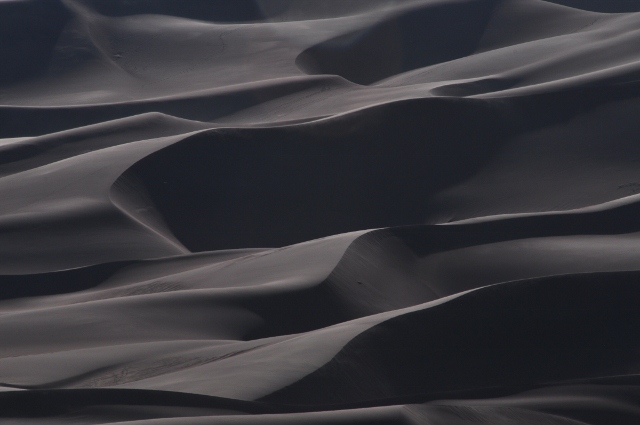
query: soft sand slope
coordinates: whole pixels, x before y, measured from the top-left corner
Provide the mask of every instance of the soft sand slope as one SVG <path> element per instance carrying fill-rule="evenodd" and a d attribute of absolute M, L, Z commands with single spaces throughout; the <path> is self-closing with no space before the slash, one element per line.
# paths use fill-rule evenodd
<path fill-rule="evenodd" d="M 0 0 L 0 424 L 430 424 L 441 425 L 498 424 L 640 424 L 640 3 L 625 0 Z"/>

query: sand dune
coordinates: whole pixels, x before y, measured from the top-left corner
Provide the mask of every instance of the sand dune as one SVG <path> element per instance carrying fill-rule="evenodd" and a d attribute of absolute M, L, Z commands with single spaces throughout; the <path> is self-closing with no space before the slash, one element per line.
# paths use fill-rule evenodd
<path fill-rule="evenodd" d="M 637 424 L 640 420 L 640 289 L 640 150 L 638 146 L 640 103 L 640 5 L 633 0 L 0 0 L 0 423 L 18 424 L 545 424 L 564 425 Z"/>

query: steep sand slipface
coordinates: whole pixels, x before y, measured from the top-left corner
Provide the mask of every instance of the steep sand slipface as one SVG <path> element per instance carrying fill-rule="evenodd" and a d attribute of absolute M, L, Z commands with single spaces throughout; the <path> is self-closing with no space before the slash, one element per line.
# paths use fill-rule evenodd
<path fill-rule="evenodd" d="M 640 152 L 638 142 L 640 107 L 640 5 L 630 0 L 0 0 L 0 422 L 34 424 L 478 424 L 637 424 L 640 420 L 640 289 Z"/>

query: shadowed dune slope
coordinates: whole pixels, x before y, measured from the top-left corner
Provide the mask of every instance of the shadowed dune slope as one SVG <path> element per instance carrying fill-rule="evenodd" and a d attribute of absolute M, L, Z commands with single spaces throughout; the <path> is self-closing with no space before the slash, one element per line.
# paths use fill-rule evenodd
<path fill-rule="evenodd" d="M 457 220 L 475 216 L 532 211 L 549 211 L 578 208 L 634 194 L 635 183 L 640 177 L 636 162 L 640 159 L 635 140 L 636 86 L 624 86 L 607 89 L 600 88 L 502 100 L 420 99 L 387 104 L 312 123 L 280 127 L 234 130 L 216 130 L 199 134 L 148 156 L 127 171 L 138 179 L 176 237 L 193 251 L 247 247 L 280 246 L 326 235 L 361 229 Z M 248 219 L 259 210 L 259 220 Z"/>
<path fill-rule="evenodd" d="M 147 157 L 126 171 L 140 180 L 175 235 L 193 251 L 245 247 L 281 246 L 325 235 L 370 228 L 422 222 L 425 218 L 426 203 L 432 194 L 467 177 L 496 149 L 509 130 L 497 124 L 500 116 L 500 109 L 485 101 L 428 99 L 389 104 L 314 123 L 275 128 L 215 130 L 197 135 Z"/>
<path fill-rule="evenodd" d="M 25 0 L 21 1 L 6 1 L 0 2 L 0 52 L 3 64 L 0 70 L 0 86 L 6 85 L 19 80 L 35 76 L 45 71 L 53 50 L 56 40 L 69 18 L 69 14 L 58 0 L 45 2 L 36 0 Z"/>
<path fill-rule="evenodd" d="M 640 424 L 640 124 L 640 5 L 625 0 L 0 0 L 0 423 L 164 425 L 190 424 L 583 425 Z"/>
<path fill-rule="evenodd" d="M 425 393 L 446 393 L 457 389 L 474 390 L 490 387 L 527 387 L 577 379 L 593 378 L 638 373 L 635 369 L 638 344 L 637 273 L 612 274 L 563 277 L 501 284 L 467 293 L 442 304 L 401 315 L 378 325 L 355 338 L 328 364 L 303 380 L 266 398 L 271 401 L 305 404 L 335 404 Z"/>
<path fill-rule="evenodd" d="M 359 84 L 370 84 L 388 77 L 415 69 L 455 59 L 471 54 L 475 50 L 495 2 L 491 0 L 482 2 L 460 0 L 462 1 L 428 2 L 422 7 L 408 10 L 370 27 L 329 40 L 305 50 L 296 58 L 296 64 L 304 71 L 311 74 L 335 74 Z M 454 27 L 450 22 L 457 22 Z"/>
<path fill-rule="evenodd" d="M 368 424 L 407 425 L 427 423 L 439 425 L 466 425 L 476 423 L 542 423 L 554 425 L 577 425 L 587 423 L 602 425 L 614 422 L 624 425 L 629 425 L 638 420 L 637 402 L 638 398 L 637 390 L 630 386 L 613 384 L 610 388 L 594 385 L 564 386 L 526 392 L 509 397 L 461 400 L 451 400 L 421 404 L 398 405 L 318 412 L 300 412 L 295 407 L 258 403 L 245 403 L 219 398 L 192 397 L 176 394 L 142 394 L 134 392 L 96 391 L 91 394 L 83 395 L 73 391 L 12 393 L 0 398 L 18 416 L 33 403 L 41 405 L 46 399 L 48 403 L 31 416 L 56 415 L 56 419 L 50 422 L 40 416 L 35 419 L 41 423 L 57 423 L 56 420 L 73 420 L 84 412 L 91 412 L 95 421 L 85 423 L 108 423 L 121 417 L 117 411 L 126 406 L 137 419 L 126 423 L 138 425 L 151 424 L 181 424 L 198 425 L 214 423 L 225 424 L 245 423 L 258 425 L 275 423 L 292 424 Z M 84 410 L 79 398 L 101 405 L 99 409 Z M 178 417 L 159 419 L 166 416 L 166 410 L 161 404 L 182 415 Z M 138 398 L 144 407 L 128 406 L 132 398 Z M 615 399 L 621 400 L 614 409 L 611 401 Z"/>

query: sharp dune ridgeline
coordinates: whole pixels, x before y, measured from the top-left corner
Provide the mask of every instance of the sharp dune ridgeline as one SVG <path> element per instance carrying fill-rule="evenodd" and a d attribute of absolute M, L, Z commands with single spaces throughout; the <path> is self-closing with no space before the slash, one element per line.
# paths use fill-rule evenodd
<path fill-rule="evenodd" d="M 234 425 L 299 424 L 472 425 L 637 425 L 640 421 L 640 3 L 636 0 L 0 0 L 0 424 Z"/>

